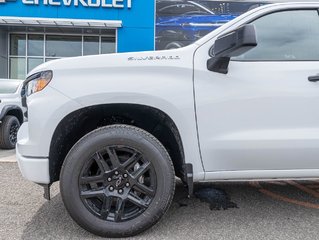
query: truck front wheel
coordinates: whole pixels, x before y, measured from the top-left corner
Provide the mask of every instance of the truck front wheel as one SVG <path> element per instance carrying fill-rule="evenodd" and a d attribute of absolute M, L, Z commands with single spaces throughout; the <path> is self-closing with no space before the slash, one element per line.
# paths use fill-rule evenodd
<path fill-rule="evenodd" d="M 9 115 L 5 116 L 2 122 L 1 124 L 0 122 L 0 148 L 3 149 L 14 149 L 17 141 L 17 133 L 20 127 L 20 123 L 18 119 L 14 116 Z"/>
<path fill-rule="evenodd" d="M 154 136 L 143 130 L 129 125 L 114 125 L 98 129 L 88 134 L 78 141 L 68 154 L 61 170 L 60 183 L 61 194 L 65 205 L 72 218 L 83 228 L 97 235 L 104 237 L 124 237 L 133 236 L 149 228 L 159 221 L 170 205 L 174 194 L 175 186 L 175 177 L 173 165 L 169 155 L 161 143 Z"/>

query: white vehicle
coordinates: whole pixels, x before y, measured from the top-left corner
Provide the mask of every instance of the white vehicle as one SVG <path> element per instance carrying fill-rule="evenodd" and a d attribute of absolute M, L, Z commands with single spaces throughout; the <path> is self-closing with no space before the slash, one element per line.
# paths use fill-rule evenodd
<path fill-rule="evenodd" d="M 319 178 L 319 60 L 319 3 L 286 3 L 265 6 L 252 10 L 219 28 L 190 46 L 176 50 L 91 56 L 53 61 L 43 64 L 30 73 L 25 83 L 28 112 L 28 121 L 23 124 L 18 134 L 17 155 L 21 172 L 25 178 L 45 186 L 47 198 L 50 184 L 60 179 L 61 196 L 68 211 L 77 223 L 88 231 L 104 237 L 122 237 L 135 235 L 149 228 L 157 222 L 170 206 L 175 189 L 175 174 L 187 184 L 191 195 L 194 182 L 300 179 L 310 179 Z"/>
<path fill-rule="evenodd" d="M 0 79 L 0 149 L 14 149 L 17 141 L 17 133 L 20 126 L 23 122 L 23 112 L 21 104 L 21 90 L 23 81 L 19 80 Z"/>

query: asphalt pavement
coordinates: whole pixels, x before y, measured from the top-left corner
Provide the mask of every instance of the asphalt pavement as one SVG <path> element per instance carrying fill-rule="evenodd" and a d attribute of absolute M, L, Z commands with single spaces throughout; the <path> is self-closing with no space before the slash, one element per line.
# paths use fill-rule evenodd
<path fill-rule="evenodd" d="M 312 240 L 319 239 L 319 182 L 307 182 L 284 181 L 277 183 L 245 183 L 201 184 L 196 186 L 197 196 L 201 196 L 202 201 L 195 197 L 188 199 L 187 194 L 182 185 L 178 184 L 172 206 L 162 220 L 150 230 L 132 239 L 220 239 L 252 239 L 256 240 L 269 239 L 283 240 L 292 239 Z M 63 205 L 59 191 L 58 182 L 52 185 L 52 201 L 47 201 L 43 199 L 42 187 L 27 181 L 21 177 L 17 164 L 13 162 L 0 162 L 0 239 L 10 240 L 15 239 L 102 239 L 91 234 L 82 229 L 70 218 Z M 215 195 L 223 198 L 213 199 Z M 204 192 L 208 198 L 203 197 Z"/>

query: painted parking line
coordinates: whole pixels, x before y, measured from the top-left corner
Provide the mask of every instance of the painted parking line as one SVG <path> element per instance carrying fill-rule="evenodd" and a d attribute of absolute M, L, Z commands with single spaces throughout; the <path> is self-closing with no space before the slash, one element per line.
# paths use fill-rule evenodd
<path fill-rule="evenodd" d="M 319 209 L 319 204 L 318 204 L 311 202 L 302 201 L 283 194 L 277 193 L 268 189 L 260 184 L 260 182 L 251 182 L 250 185 L 258 189 L 258 191 L 276 200 L 277 200 L 301 206 L 308 208 L 317 209 Z M 297 189 L 295 190 L 300 190 L 305 193 L 310 195 L 315 198 L 319 200 L 319 192 L 313 189 L 315 186 L 319 191 L 319 183 L 316 182 L 318 181 L 312 181 L 308 183 L 299 183 L 295 181 L 281 181 L 279 182 L 268 182 L 268 184 L 273 185 L 278 185 L 283 187 L 288 185 L 292 186 Z M 313 187 L 308 187 L 311 186 Z"/>
<path fill-rule="evenodd" d="M 309 194 L 319 199 L 319 193 L 314 190 L 310 188 L 306 187 L 306 185 L 302 185 L 294 181 L 285 181 L 289 184 Z"/>

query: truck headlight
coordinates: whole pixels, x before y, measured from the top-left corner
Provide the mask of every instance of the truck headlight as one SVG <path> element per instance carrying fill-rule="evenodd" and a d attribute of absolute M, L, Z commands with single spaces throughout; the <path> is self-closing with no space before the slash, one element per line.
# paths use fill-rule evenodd
<path fill-rule="evenodd" d="M 53 76 L 53 72 L 50 70 L 46 71 L 45 71 L 34 74 L 27 78 L 24 84 L 25 95 L 28 96 L 32 95 L 34 93 L 38 92 L 42 90 L 48 85 L 51 80 Z"/>

